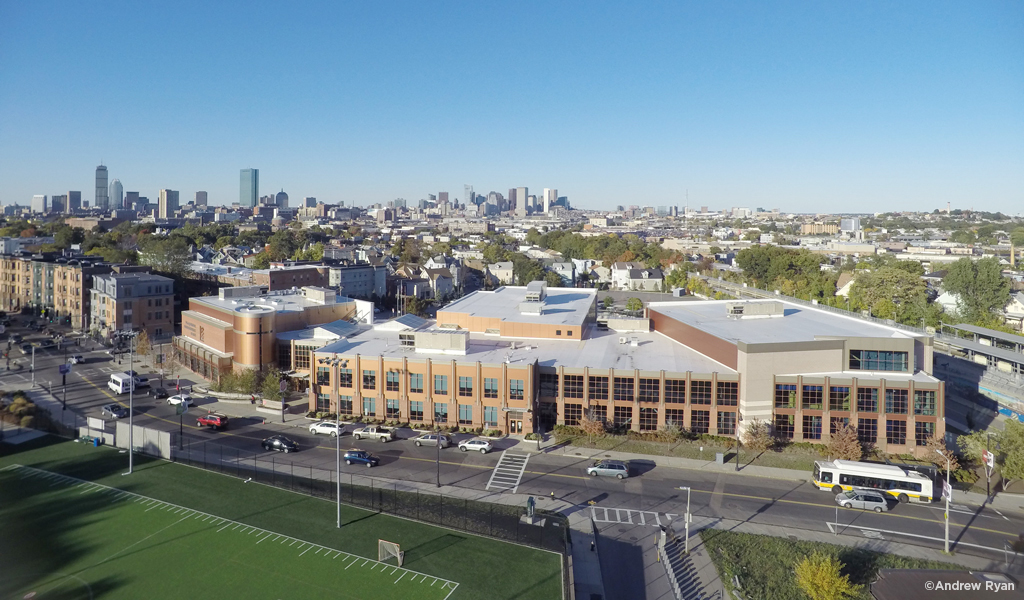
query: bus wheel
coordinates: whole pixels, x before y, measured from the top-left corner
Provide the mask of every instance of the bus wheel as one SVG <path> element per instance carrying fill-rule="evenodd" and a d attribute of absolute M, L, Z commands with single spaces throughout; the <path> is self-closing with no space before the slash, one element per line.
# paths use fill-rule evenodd
<path fill-rule="evenodd" d="M 902 493 L 898 495 L 898 501 L 902 504 L 908 503 L 909 502 L 909 498 L 906 494 Z"/>
<path fill-rule="evenodd" d="M 833 485 L 832 490 L 833 493 L 838 494 L 842 492 L 843 491 L 841 486 L 839 485 Z"/>

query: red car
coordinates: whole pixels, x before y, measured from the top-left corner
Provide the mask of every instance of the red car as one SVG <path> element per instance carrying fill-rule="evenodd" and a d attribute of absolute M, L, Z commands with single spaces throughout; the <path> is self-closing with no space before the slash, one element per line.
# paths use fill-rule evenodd
<path fill-rule="evenodd" d="M 224 415 L 216 413 L 210 413 L 204 416 L 200 416 L 197 420 L 197 426 L 208 426 L 217 429 L 223 429 L 227 427 L 228 421 L 228 417 Z"/>

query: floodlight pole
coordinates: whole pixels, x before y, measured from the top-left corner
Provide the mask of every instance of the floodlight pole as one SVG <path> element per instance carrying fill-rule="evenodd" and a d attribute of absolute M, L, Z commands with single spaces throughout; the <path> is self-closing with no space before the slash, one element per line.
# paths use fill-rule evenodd
<path fill-rule="evenodd" d="M 437 428 L 436 453 L 437 451 L 436 466 L 436 474 L 437 474 L 436 485 L 439 489 L 441 487 L 440 478 L 440 460 L 441 438 L 441 433 L 440 428 Z"/>
<path fill-rule="evenodd" d="M 335 433 L 336 445 L 336 498 L 337 528 L 341 528 L 340 494 L 340 466 L 341 462 L 340 455 L 340 400 L 336 409 L 336 429 Z"/>
<path fill-rule="evenodd" d="M 134 434 L 133 419 L 134 414 L 133 407 L 133 393 L 135 385 L 135 377 L 131 374 L 129 389 L 129 441 L 128 445 L 129 463 L 128 472 L 122 475 L 133 474 L 133 432 Z M 129 371 L 133 371 L 133 345 L 134 337 L 133 332 L 129 332 L 128 340 L 129 350 Z"/>

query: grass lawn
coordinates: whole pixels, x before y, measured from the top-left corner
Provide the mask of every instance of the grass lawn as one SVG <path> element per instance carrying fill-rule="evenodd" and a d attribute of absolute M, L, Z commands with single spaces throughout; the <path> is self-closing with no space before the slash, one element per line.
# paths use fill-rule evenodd
<path fill-rule="evenodd" d="M 765 600 L 806 600 L 806 596 L 798 586 L 794 573 L 795 566 L 804 558 L 816 552 L 837 557 L 845 566 L 843 572 L 848 575 L 851 582 L 862 586 L 860 598 L 871 599 L 867 586 L 874 580 L 879 569 L 886 568 L 913 569 L 963 569 L 955 564 L 914 559 L 844 546 L 717 530 L 703 530 L 700 535 L 726 587 L 731 590 L 733 577 L 738 574 L 744 597 Z"/>
<path fill-rule="evenodd" d="M 0 445 L 0 560 L 6 574 L 0 581 L 0 597 L 21 597 L 34 590 L 37 598 L 76 598 L 97 597 L 126 598 L 234 597 L 275 598 L 328 596 L 372 600 L 383 598 L 436 599 L 451 598 L 561 598 L 561 559 L 557 554 L 342 506 L 342 530 L 335 528 L 335 504 L 171 463 L 136 456 L 134 474 L 123 477 L 128 457 L 114 450 L 43 438 L 17 446 Z M 400 543 L 405 553 L 404 569 L 376 562 L 378 538 Z"/>

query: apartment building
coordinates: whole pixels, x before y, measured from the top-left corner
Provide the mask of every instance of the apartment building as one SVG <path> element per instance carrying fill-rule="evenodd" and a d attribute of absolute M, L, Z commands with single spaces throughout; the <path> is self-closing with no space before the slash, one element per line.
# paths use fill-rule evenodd
<path fill-rule="evenodd" d="M 655 431 L 670 423 L 698 434 L 735 436 L 754 419 L 765 420 L 786 440 L 826 443 L 835 428 L 852 423 L 863 441 L 890 452 L 918 452 L 930 436 L 943 436 L 944 386 L 932 374 L 932 338 L 818 309 L 772 301 L 651 303 L 648 318 L 596 323 L 596 292 L 584 289 L 551 288 L 537 282 L 527 287 L 509 287 L 472 293 L 439 311 L 435 322 L 407 316 L 378 325 L 353 327 L 343 338 L 314 350 L 309 409 L 404 422 L 495 429 L 513 433 L 547 430 L 556 424 L 577 425 L 586 412 L 623 430 Z"/>
<path fill-rule="evenodd" d="M 220 288 L 218 296 L 190 297 L 188 310 L 182 312 L 182 333 L 172 341 L 178 358 L 203 377 L 216 380 L 223 372 L 265 368 L 281 364 L 286 371 L 293 370 L 293 360 L 299 369 L 308 372 L 310 349 L 340 336 L 322 336 L 317 328 L 334 324 L 341 327 L 360 314 L 372 316 L 372 307 L 369 303 L 338 296 L 334 290 L 311 286 L 269 292 L 259 286 Z M 298 332 L 307 332 L 305 337 Z"/>
<path fill-rule="evenodd" d="M 91 292 L 90 329 L 100 335 L 108 337 L 113 335 L 115 331 L 146 331 L 151 340 L 159 340 L 174 334 L 174 279 L 143 272 L 124 272 L 94 276 Z"/>
<path fill-rule="evenodd" d="M 67 257 L 49 253 L 45 254 L 0 254 L 0 306 L 5 311 L 16 312 L 28 309 L 38 316 L 57 320 L 76 329 L 81 329 L 86 326 L 90 314 L 91 296 L 89 292 L 94 276 L 112 272 L 112 265 L 79 257 Z"/>

